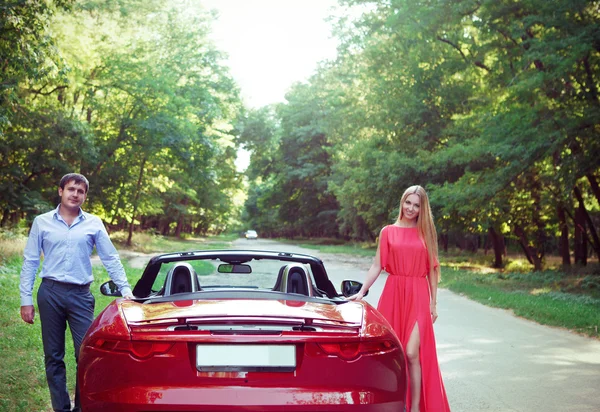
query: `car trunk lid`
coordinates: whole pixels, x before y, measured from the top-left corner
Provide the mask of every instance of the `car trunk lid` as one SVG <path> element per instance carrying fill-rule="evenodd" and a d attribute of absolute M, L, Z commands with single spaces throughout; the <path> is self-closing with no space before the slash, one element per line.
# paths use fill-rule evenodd
<path fill-rule="evenodd" d="M 336 304 L 296 301 L 231 299 L 218 301 L 212 300 L 188 300 L 150 304 L 143 304 L 125 301 L 121 306 L 129 327 L 133 329 L 162 326 L 185 325 L 218 324 L 225 322 L 230 324 L 239 323 L 247 323 L 271 325 L 297 325 L 342 328 L 360 328 L 363 316 L 363 306 L 352 302 Z"/>

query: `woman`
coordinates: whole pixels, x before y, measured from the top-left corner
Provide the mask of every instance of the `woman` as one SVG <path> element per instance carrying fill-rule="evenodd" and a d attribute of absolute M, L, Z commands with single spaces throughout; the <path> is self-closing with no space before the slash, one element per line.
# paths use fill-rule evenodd
<path fill-rule="evenodd" d="M 421 186 L 411 186 L 404 193 L 401 199 L 398 219 L 394 224 L 386 226 L 381 230 L 378 247 L 374 261 L 367 274 L 365 282 L 360 291 L 348 299 L 360 300 L 378 277 L 383 268 L 389 274 L 377 308 L 393 327 L 405 350 L 409 375 L 409 391 L 407 399 L 407 412 L 441 412 L 450 411 L 437 359 L 433 324 L 438 317 L 436 308 L 437 298 L 437 287 L 440 275 L 436 230 L 434 225 L 427 194 Z"/>

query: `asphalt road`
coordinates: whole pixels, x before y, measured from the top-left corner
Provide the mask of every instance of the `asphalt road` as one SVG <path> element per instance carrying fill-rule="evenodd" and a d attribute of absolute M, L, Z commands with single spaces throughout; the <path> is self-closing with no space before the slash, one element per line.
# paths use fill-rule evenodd
<path fill-rule="evenodd" d="M 451 408 L 456 412 L 600 412 L 600 341 L 583 337 L 560 329 L 547 327 L 516 317 L 508 311 L 489 307 L 469 300 L 442 288 L 438 294 L 438 319 L 434 326 L 436 335 L 439 361 Z M 342 279 L 363 280 L 370 263 L 369 259 L 346 255 L 322 254 L 315 251 L 266 240 L 250 241 L 241 239 L 234 242 L 233 248 L 253 248 L 313 254 L 321 258 L 334 284 L 338 287 Z M 385 281 L 383 273 L 373 286 L 365 299 L 372 305 L 376 305 Z"/>

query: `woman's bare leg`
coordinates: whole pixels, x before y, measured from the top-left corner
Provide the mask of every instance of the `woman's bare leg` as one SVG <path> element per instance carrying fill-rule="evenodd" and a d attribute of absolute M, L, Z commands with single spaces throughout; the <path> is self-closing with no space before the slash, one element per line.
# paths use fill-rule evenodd
<path fill-rule="evenodd" d="M 422 376 L 419 353 L 420 347 L 420 337 L 418 325 L 416 322 L 409 338 L 406 349 L 406 354 L 408 361 L 409 376 L 411 392 L 411 408 L 410 412 L 420 412 L 420 406 L 421 388 Z"/>

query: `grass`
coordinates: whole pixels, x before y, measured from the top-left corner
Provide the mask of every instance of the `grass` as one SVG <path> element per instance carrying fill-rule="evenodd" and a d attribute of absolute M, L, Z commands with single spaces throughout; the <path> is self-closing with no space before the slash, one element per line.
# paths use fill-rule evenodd
<path fill-rule="evenodd" d="M 122 249 L 126 249 L 144 253 L 163 253 L 179 251 L 185 251 L 201 249 L 210 249 L 214 250 L 228 248 L 231 241 L 239 237 L 237 234 L 229 234 L 209 237 L 191 237 L 183 239 L 176 239 L 169 237 L 154 235 L 143 233 L 135 233 L 133 237 L 131 246 L 126 245 L 128 234 L 127 232 L 119 231 L 110 234 L 112 240 L 117 248 Z"/>
<path fill-rule="evenodd" d="M 452 251 L 440 255 L 442 266 L 442 281 L 440 286 L 487 305 L 512 310 L 515 314 L 543 324 L 564 328 L 596 339 L 600 338 L 598 330 L 600 325 L 600 266 L 595 260 L 585 268 L 575 268 L 568 271 L 561 270 L 557 262 L 549 261 L 551 270 L 532 273 L 530 267 L 523 258 L 517 255 L 508 257 L 505 269 L 497 270 L 490 267 L 492 256 Z M 23 234 L 0 233 L 0 288 L 4 291 L 0 310 L 0 366 L 0 410 L 8 412 L 51 411 L 47 385 L 45 377 L 39 318 L 31 325 L 25 324 L 20 318 L 19 276 L 25 239 Z M 237 235 L 176 240 L 160 236 L 142 235 L 135 233 L 131 250 L 147 253 L 166 252 L 184 250 L 227 248 L 229 244 Z M 327 240 L 308 241 L 295 239 L 293 244 L 325 253 L 340 253 L 356 256 L 372 257 L 375 253 L 375 244 L 332 244 Z M 94 283 L 91 288 L 96 300 L 96 315 L 114 299 L 100 295 L 98 291 L 101 283 L 109 278 L 102 266 L 94 268 Z M 66 361 L 70 391 L 73 392 L 75 377 L 74 359 L 71 337 L 67 332 Z M 118 248 L 123 248 L 127 235 L 124 231 L 110 234 Z M 141 270 L 125 266 L 128 277 L 133 286 L 141 274 Z M 40 285 L 37 279 L 35 289 Z"/>
<path fill-rule="evenodd" d="M 516 315 L 546 325 L 564 328 L 594 338 L 599 338 L 600 316 L 600 275 L 579 276 L 555 271 L 549 271 L 530 273 L 515 273 L 491 272 L 485 273 L 451 267 L 446 267 L 443 271 L 442 286 L 486 305 L 510 310 Z M 597 282 L 592 287 L 585 284 L 584 279 Z"/>
<path fill-rule="evenodd" d="M 0 411 L 17 412 L 51 411 L 50 399 L 45 374 L 39 317 L 37 313 L 33 325 L 25 324 L 20 317 L 19 275 L 22 262 L 20 257 L 4 257 L 0 270 L 0 287 L 3 291 L 2 305 L 0 311 L 0 379 L 3 383 L 0 387 Z M 94 267 L 93 271 L 95 279 L 91 289 L 96 299 L 95 311 L 96 315 L 110 303 L 114 298 L 103 296 L 98 292 L 100 284 L 110 278 L 103 267 Z M 67 377 L 70 393 L 74 394 L 75 372 L 75 367 L 72 338 L 67 330 L 65 362 L 67 366 Z M 141 270 L 125 266 L 126 272 L 130 283 L 134 284 L 141 274 Z M 34 291 L 39 287 L 40 279 L 37 278 Z"/>
<path fill-rule="evenodd" d="M 369 257 L 374 256 L 376 250 L 374 245 L 369 243 L 353 243 L 335 244 L 335 241 L 328 239 L 296 239 L 292 240 L 288 239 L 276 239 L 278 242 L 292 244 L 308 249 L 317 250 L 323 253 L 339 253 L 365 257 Z"/>

